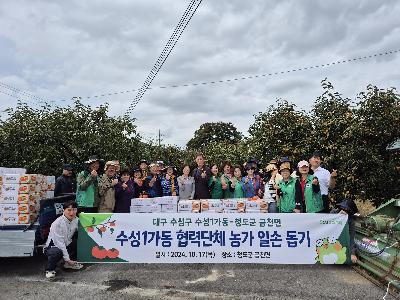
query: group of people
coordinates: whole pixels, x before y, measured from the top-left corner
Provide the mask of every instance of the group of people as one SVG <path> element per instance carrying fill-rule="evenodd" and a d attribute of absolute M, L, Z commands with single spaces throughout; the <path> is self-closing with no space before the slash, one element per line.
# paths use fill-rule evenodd
<path fill-rule="evenodd" d="M 177 196 L 181 199 L 222 199 L 241 198 L 264 199 L 268 204 L 268 212 L 273 213 L 329 212 L 328 191 L 335 187 L 337 173 L 335 169 L 331 172 L 321 167 L 322 155 L 318 152 L 313 152 L 308 161 L 302 160 L 295 165 L 288 157 L 270 161 L 264 169 L 260 168 L 258 161 L 250 158 L 243 166 L 233 165 L 228 161 L 224 162 L 221 166 L 212 163 L 208 168 L 205 163 L 205 158 L 201 153 L 195 157 L 196 167 L 192 169 L 189 165 L 182 166 L 182 174 L 178 176 L 176 168 L 170 164 L 166 166 L 160 161 L 150 164 L 143 158 L 135 168 L 121 168 L 118 161 L 107 161 L 104 166 L 104 174 L 99 176 L 101 160 L 95 156 L 90 157 L 85 163 L 85 169 L 77 174 L 76 188 L 72 179 L 72 165 L 64 165 L 63 175 L 58 178 L 56 182 L 55 196 L 76 192 L 76 199 L 80 211 L 87 212 L 104 212 L 129 213 L 131 198 L 149 198 L 165 196 Z"/>
<path fill-rule="evenodd" d="M 46 270 L 46 278 L 54 278 L 57 263 L 60 259 L 64 259 L 64 268 L 80 270 L 83 266 L 76 261 L 76 237 L 78 225 L 77 212 L 113 212 L 122 213 L 129 212 L 131 199 L 141 197 L 178 196 L 182 199 L 215 199 L 242 198 L 263 199 L 268 203 L 268 212 L 273 213 L 334 213 L 347 214 L 349 218 L 351 257 L 352 261 L 356 262 L 354 239 L 354 214 L 358 212 L 357 207 L 352 200 L 346 199 L 337 204 L 334 209 L 330 211 L 328 196 L 329 189 L 335 187 L 337 174 L 336 170 L 329 171 L 321 167 L 322 155 L 318 152 L 313 152 L 308 161 L 302 160 L 295 165 L 288 157 L 270 161 L 263 171 L 255 159 L 251 159 L 242 166 L 234 166 L 229 162 L 224 162 L 221 167 L 213 163 L 210 168 L 205 165 L 205 159 L 202 154 L 198 154 L 195 159 L 197 165 L 192 171 L 189 165 L 182 166 L 182 175 L 177 176 L 175 167 L 170 165 L 165 167 L 161 161 L 150 164 L 145 160 L 141 160 L 136 168 L 131 169 L 127 168 L 120 168 L 119 161 L 109 161 L 105 163 L 103 175 L 99 176 L 99 169 L 102 161 L 95 156 L 90 157 L 85 163 L 85 169 L 77 175 L 76 187 L 73 178 L 73 169 L 71 165 L 64 165 L 63 174 L 57 179 L 55 192 L 56 196 L 73 193 L 76 189 L 76 201 L 69 201 L 64 204 L 64 214 L 57 219 L 51 226 L 50 231 L 44 250 L 48 258 Z"/>

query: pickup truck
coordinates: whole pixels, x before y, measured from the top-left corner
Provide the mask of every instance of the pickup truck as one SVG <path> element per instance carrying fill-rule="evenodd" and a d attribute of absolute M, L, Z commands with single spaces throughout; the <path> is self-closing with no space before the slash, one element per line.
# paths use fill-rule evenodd
<path fill-rule="evenodd" d="M 42 254 L 42 249 L 47 239 L 50 227 L 53 221 L 63 213 L 62 203 L 66 202 L 66 201 L 75 199 L 75 194 L 68 194 L 62 196 L 40 200 L 40 207 L 37 219 L 32 223 L 28 225 L 0 225 L 0 257 L 22 257 L 38 255 Z"/>

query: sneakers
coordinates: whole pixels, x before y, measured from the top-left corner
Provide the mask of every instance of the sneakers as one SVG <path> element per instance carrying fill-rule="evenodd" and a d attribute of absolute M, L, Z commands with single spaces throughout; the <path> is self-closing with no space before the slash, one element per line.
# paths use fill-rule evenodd
<path fill-rule="evenodd" d="M 64 263 L 64 268 L 67 269 L 79 270 L 83 268 L 83 265 L 79 263 L 75 263 L 74 265 L 71 265 L 67 263 Z"/>
<path fill-rule="evenodd" d="M 55 271 L 46 271 L 46 276 L 45 274 L 46 278 L 50 279 L 55 277 L 56 273 Z"/>

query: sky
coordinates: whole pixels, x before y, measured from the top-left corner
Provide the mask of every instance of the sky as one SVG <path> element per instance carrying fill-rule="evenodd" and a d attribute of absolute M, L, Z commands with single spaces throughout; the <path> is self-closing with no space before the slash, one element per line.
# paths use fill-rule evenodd
<path fill-rule="evenodd" d="M 223 80 L 290 70 L 400 49 L 400 1 L 356 0 L 314 0 L 259 0 L 246 1 L 238 0 L 203 0 L 191 21 L 152 84 L 130 116 L 136 118 L 137 131 L 147 140 L 157 138 L 160 129 L 163 144 L 172 144 L 184 147 L 203 122 L 231 122 L 246 135 L 249 127 L 254 121 L 254 115 L 264 111 L 280 98 L 296 104 L 299 109 L 310 111 L 316 98 L 322 94 L 321 81 L 326 77 L 343 96 L 353 99 L 370 84 L 383 88 L 400 87 L 400 53 L 332 66 L 257 78 L 205 85 L 161 89 L 157 87 Z M 82 97 L 82 103 L 96 107 L 107 102 L 111 116 L 123 115 L 136 95 L 135 92 L 118 93 L 140 88 L 168 40 L 190 1 L 181 0 L 69 1 L 42 1 L 0 0 L 0 109 L 15 107 L 18 98 L 33 106 L 39 106 L 41 100 L 52 101 L 53 105 L 63 106 L 70 105 L 72 97 Z M 93 97 L 107 93 L 117 93 L 111 96 Z"/>

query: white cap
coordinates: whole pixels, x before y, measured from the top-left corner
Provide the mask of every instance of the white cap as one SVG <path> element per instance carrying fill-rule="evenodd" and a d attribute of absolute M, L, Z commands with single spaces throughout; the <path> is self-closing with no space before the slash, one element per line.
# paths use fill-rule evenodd
<path fill-rule="evenodd" d="M 303 160 L 299 162 L 297 166 L 299 168 L 303 166 L 305 166 L 309 167 L 309 163 L 307 161 Z"/>

